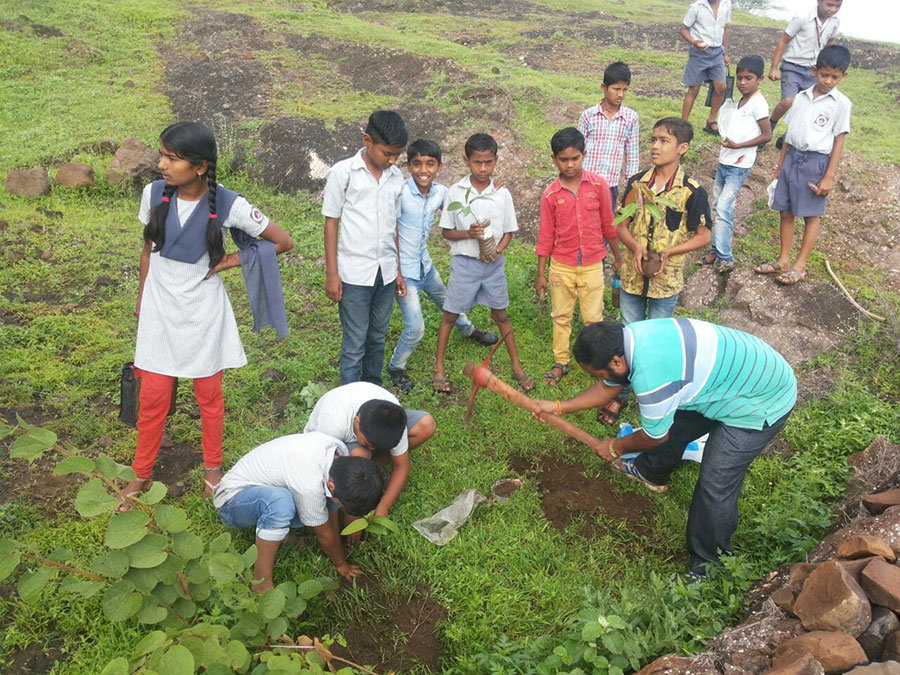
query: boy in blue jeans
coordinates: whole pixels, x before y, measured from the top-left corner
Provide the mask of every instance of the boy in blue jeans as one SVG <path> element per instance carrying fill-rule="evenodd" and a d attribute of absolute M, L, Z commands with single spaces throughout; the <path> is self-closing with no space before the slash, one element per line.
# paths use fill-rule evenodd
<path fill-rule="evenodd" d="M 433 141 L 419 139 L 410 144 L 407 150 L 407 164 L 410 174 L 403 187 L 398 225 L 399 249 L 402 275 L 407 285 L 407 294 L 396 298 L 404 320 L 404 327 L 388 365 L 388 372 L 393 384 L 406 393 L 415 385 L 405 370 L 414 350 L 424 335 L 425 327 L 419 293 L 424 292 L 440 310 L 443 306 L 446 295 L 446 289 L 439 273 L 431 260 L 427 247 L 427 241 L 433 225 L 440 215 L 447 187 L 434 181 L 442 168 L 442 152 L 438 144 Z M 494 333 L 476 328 L 463 312 L 454 323 L 460 335 L 487 346 L 495 344 L 498 338 Z"/>
<path fill-rule="evenodd" d="M 384 491 L 383 476 L 374 461 L 361 457 L 350 457 L 346 446 L 336 438 L 319 432 L 282 436 L 259 446 L 242 457 L 223 477 L 216 490 L 213 501 L 223 523 L 236 529 L 255 528 L 257 557 L 254 567 L 255 588 L 260 594 L 273 588 L 272 574 L 275 557 L 290 528 L 308 527 L 314 531 L 322 548 L 341 576 L 349 580 L 361 574 L 358 567 L 348 563 L 340 538 L 337 511 L 343 506 L 345 513 L 363 517 L 377 505 Z"/>
<path fill-rule="evenodd" d="M 764 62 L 761 56 L 749 55 L 739 61 L 736 72 L 736 85 L 743 98 L 738 102 L 728 99 L 721 107 L 718 119 L 722 139 L 713 193 L 714 222 L 711 249 L 702 260 L 703 265 L 715 264 L 717 272 L 721 274 L 730 273 L 734 268 L 734 258 L 732 249 L 734 208 L 737 195 L 750 173 L 756 158 L 757 149 L 771 139 L 768 104 L 759 89 L 764 69 Z"/>
<path fill-rule="evenodd" d="M 821 216 L 825 213 L 827 196 L 831 191 L 846 137 L 850 130 L 851 101 L 835 87 L 845 77 L 851 58 L 849 50 L 838 44 L 821 49 L 815 67 L 816 85 L 798 93 L 794 100 L 788 120 L 788 129 L 775 176 L 777 183 L 772 208 L 780 212 L 780 251 L 776 260 L 758 266 L 755 271 L 761 274 L 776 274 L 775 281 L 785 285 L 793 285 L 804 279 L 807 260 L 819 235 Z M 792 267 L 790 261 L 796 217 L 804 217 L 805 225 L 799 253 Z"/>
<path fill-rule="evenodd" d="M 386 336 L 395 295 L 402 297 L 407 292 L 399 266 L 396 228 L 403 180 L 401 172 L 394 165 L 407 144 L 408 134 L 402 118 L 394 111 L 377 111 L 370 115 L 363 137 L 364 148 L 352 157 L 336 163 L 328 173 L 323 198 L 322 214 L 326 217 L 324 239 L 326 270 L 325 292 L 328 298 L 338 303 L 342 332 L 340 367 L 341 385 L 360 380 L 381 385 Z"/>

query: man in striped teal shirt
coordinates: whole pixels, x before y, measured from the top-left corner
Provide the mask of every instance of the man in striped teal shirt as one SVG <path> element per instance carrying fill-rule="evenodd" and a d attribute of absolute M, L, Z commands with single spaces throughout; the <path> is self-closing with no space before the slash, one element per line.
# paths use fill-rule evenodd
<path fill-rule="evenodd" d="M 612 463 L 612 467 L 656 492 L 665 492 L 671 472 L 679 462 L 687 444 L 709 432 L 688 520 L 687 541 L 693 574 L 704 575 L 706 563 L 718 561 L 720 552 L 731 552 L 730 540 L 738 522 L 737 502 L 747 468 L 784 425 L 796 402 L 797 384 L 792 368 L 778 352 L 754 335 L 701 321 L 678 318 L 636 322 L 626 327 L 614 322 L 599 322 L 583 328 L 574 345 L 575 359 L 598 382 L 580 395 L 566 401 L 535 401 L 537 416 L 574 412 L 607 404 L 630 382 L 639 404 L 643 429 L 626 437 L 600 439 L 592 451 Z M 641 453 L 634 459 L 622 459 L 622 454 Z"/>

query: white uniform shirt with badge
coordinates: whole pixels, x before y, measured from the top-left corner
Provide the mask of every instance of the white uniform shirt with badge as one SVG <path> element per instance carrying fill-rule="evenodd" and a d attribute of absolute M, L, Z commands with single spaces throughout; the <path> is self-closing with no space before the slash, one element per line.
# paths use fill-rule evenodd
<path fill-rule="evenodd" d="M 757 137 L 762 133 L 758 121 L 769 117 L 769 108 L 766 100 L 761 92 L 757 90 L 744 105 L 739 106 L 735 99 L 726 99 L 722 105 L 718 116 L 719 130 L 723 138 L 727 138 L 737 143 L 745 142 Z M 736 149 L 721 147 L 718 160 L 720 164 L 742 168 L 751 168 L 755 162 L 758 146 Z"/>
<path fill-rule="evenodd" d="M 448 189 L 441 215 L 440 228 L 467 231 L 474 222 L 490 221 L 493 236 L 498 243 L 506 233 L 518 231 L 517 220 L 511 194 L 506 188 L 496 189 L 492 180 L 480 195 L 471 185 L 471 175 L 467 175 Z M 480 258 L 478 241 L 474 239 L 450 240 L 450 255 L 464 255 L 475 258 Z M 455 201 L 466 205 L 466 192 L 469 192 L 469 204 L 471 208 L 471 216 L 463 216 L 461 210 L 449 211 L 448 206 Z"/>
<path fill-rule="evenodd" d="M 697 0 L 689 7 L 682 24 L 689 28 L 689 32 L 694 39 L 703 41 L 710 47 L 720 47 L 723 43 L 725 26 L 731 22 L 731 0 L 720 0 L 717 12 L 715 17 L 708 0 Z"/>
<path fill-rule="evenodd" d="M 318 431 L 337 438 L 345 443 L 357 443 L 358 439 L 354 427 L 354 420 L 363 404 L 371 400 L 384 400 L 399 405 L 398 399 L 388 391 L 372 383 L 364 382 L 354 382 L 332 389 L 321 397 L 312 410 L 309 420 L 304 428 L 304 432 Z M 408 434 L 405 427 L 400 442 L 389 452 L 393 456 L 400 456 L 408 451 Z"/>
<path fill-rule="evenodd" d="M 834 88 L 826 94 L 813 98 L 814 86 L 799 92 L 795 98 L 787 117 L 788 129 L 784 141 L 798 150 L 830 154 L 832 150 L 835 136 L 849 132 L 852 104 L 849 98 Z"/>
<path fill-rule="evenodd" d="M 364 148 L 352 157 L 339 161 L 329 170 L 323 196 L 322 216 L 340 219 L 337 253 L 337 271 L 342 282 L 356 285 L 373 286 L 380 267 L 383 283 L 387 284 L 396 279 L 399 263 L 396 239 L 397 218 L 400 212 L 400 196 L 404 181 L 400 171 L 395 165 L 384 170 L 379 180 L 375 178 L 366 165 L 362 155 Z"/>
<path fill-rule="evenodd" d="M 238 368 L 247 363 L 232 308 L 220 274 L 205 278 L 209 271 L 209 256 L 205 253 L 196 263 L 190 264 L 163 257 L 158 253 L 151 253 L 149 268 L 142 293 L 134 362 L 137 368 L 159 374 L 187 378 L 199 378 L 211 376 L 226 368 Z M 223 236 L 227 236 L 225 228 L 238 228 L 257 238 L 266 229 L 270 220 L 240 195 L 235 200 L 223 227 Z M 180 222 L 185 224 L 195 208 L 208 208 L 206 195 L 196 202 L 175 198 L 169 208 L 177 208 Z M 145 225 L 149 222 L 151 185 L 144 187 L 138 218 Z"/>
<path fill-rule="evenodd" d="M 245 487 L 268 487 L 285 488 L 291 493 L 298 518 L 306 526 L 314 528 L 328 522 L 327 498 L 333 497 L 327 485 L 331 467 L 335 458 L 349 455 L 348 450 L 340 440 L 322 433 L 305 433 L 283 436 L 264 443 L 244 455 L 222 478 L 213 499 L 214 505 L 218 510 Z"/>
<path fill-rule="evenodd" d="M 838 32 L 840 21 L 837 16 L 830 17 L 823 23 L 819 22 L 817 9 L 805 16 L 795 16 L 789 23 L 784 32 L 791 37 L 783 55 L 783 60 L 804 67 L 811 67 L 815 65 L 818 54 Z"/>

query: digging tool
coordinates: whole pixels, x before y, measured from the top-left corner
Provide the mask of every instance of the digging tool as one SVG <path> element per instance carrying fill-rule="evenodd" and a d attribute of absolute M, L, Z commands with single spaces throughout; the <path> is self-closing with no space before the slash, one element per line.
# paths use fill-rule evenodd
<path fill-rule="evenodd" d="M 485 363 L 478 365 L 472 362 L 468 362 L 462 372 L 473 380 L 473 388 L 465 418 L 467 424 L 472 410 L 475 394 L 479 388 L 486 388 L 498 394 L 528 412 L 533 413 L 532 400 L 526 395 L 503 381 L 491 372 Z M 594 448 L 599 439 L 561 417 L 557 415 L 548 415 L 542 418 L 545 422 L 555 427 L 591 448 Z"/>
<path fill-rule="evenodd" d="M 475 398 L 477 394 L 479 387 L 477 383 L 473 381 L 473 383 L 468 400 L 466 413 L 464 419 L 464 429 L 468 427 L 468 422 L 472 412 Z M 504 342 L 506 337 L 509 333 L 508 332 L 500 337 L 495 345 L 491 349 L 487 357 L 481 363 L 480 367 L 490 372 L 489 370 L 493 356 L 500 344 Z M 467 367 L 475 364 L 467 363 Z"/>

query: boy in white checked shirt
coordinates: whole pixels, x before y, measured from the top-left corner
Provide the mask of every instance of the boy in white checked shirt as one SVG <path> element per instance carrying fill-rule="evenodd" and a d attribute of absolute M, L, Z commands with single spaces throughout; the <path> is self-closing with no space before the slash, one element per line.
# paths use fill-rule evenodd
<path fill-rule="evenodd" d="M 631 82 L 631 71 L 625 63 L 616 62 L 606 67 L 602 87 L 604 97 L 598 104 L 587 109 L 581 114 L 577 128 L 585 137 L 585 147 L 584 170 L 602 176 L 609 186 L 614 210 L 618 195 L 618 188 L 624 163 L 626 176 L 634 175 L 639 169 L 639 123 L 637 111 L 622 104 Z"/>

